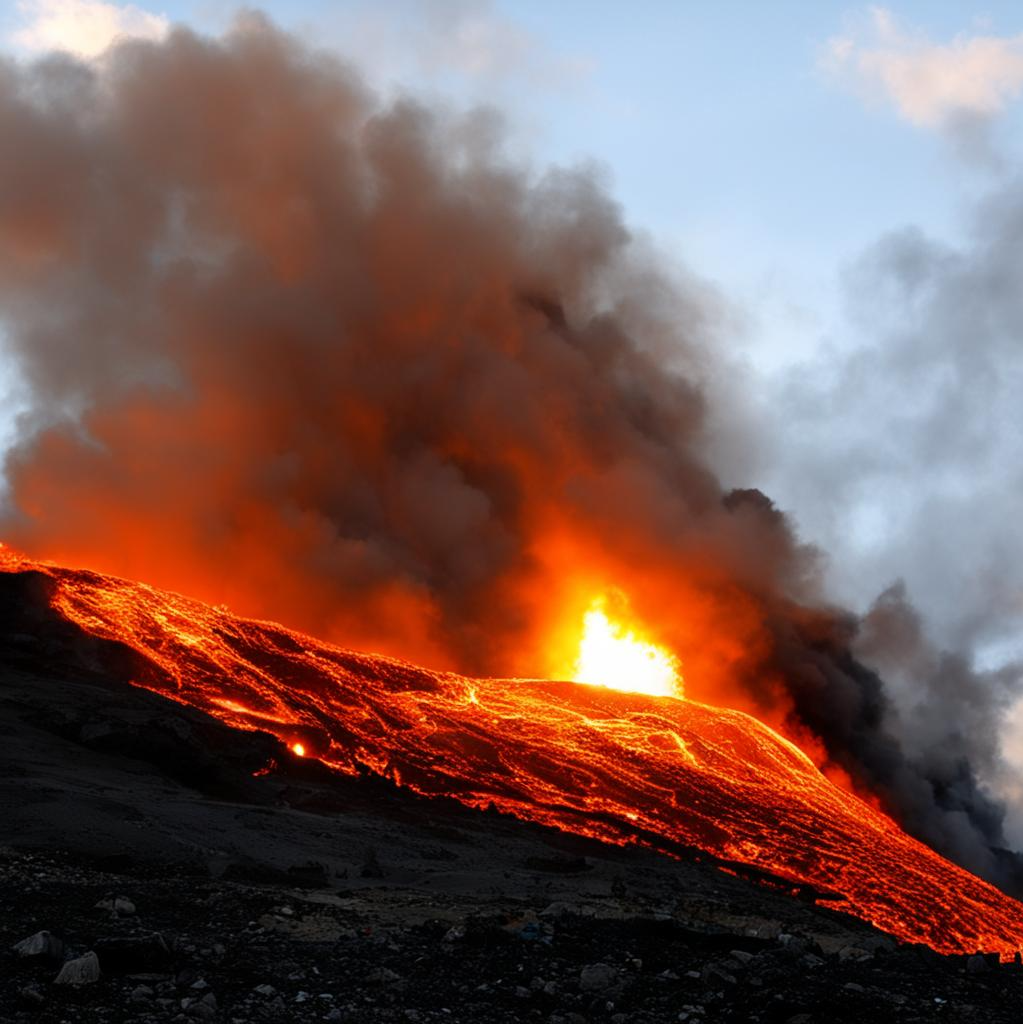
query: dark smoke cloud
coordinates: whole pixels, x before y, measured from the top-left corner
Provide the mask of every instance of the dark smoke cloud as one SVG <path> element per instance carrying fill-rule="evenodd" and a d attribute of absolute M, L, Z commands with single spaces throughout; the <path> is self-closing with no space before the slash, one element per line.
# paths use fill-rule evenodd
<path fill-rule="evenodd" d="M 902 697 L 889 708 L 888 730 L 900 738 L 904 751 L 921 767 L 931 789 L 919 795 L 920 808 L 913 810 L 912 826 L 929 842 L 933 841 L 929 809 L 932 799 L 944 810 L 943 832 L 962 858 L 977 861 L 985 852 L 976 846 L 979 837 L 987 848 L 1005 846 L 1003 828 L 1004 810 L 988 791 L 977 788 L 976 776 L 995 780 L 1001 770 L 999 732 L 1011 703 L 1018 697 L 1020 666 L 1012 664 L 986 671 L 974 668 L 963 654 L 940 649 L 930 642 L 918 611 L 909 604 L 905 586 L 900 582 L 887 589 L 872 605 L 854 649 L 859 657 L 875 667 Z"/>
<path fill-rule="evenodd" d="M 846 599 L 866 607 L 881 592 L 867 618 L 868 632 L 855 650 L 884 675 L 894 707 L 886 726 L 911 756 L 924 762 L 942 801 L 953 805 L 964 785 L 954 777 L 967 764 L 992 793 L 1011 792 L 1013 769 L 1001 756 L 1007 741 L 1019 748 L 1019 738 L 1006 734 L 1011 709 L 1023 695 L 1023 662 L 1019 625 L 1023 604 L 1023 552 L 1018 541 L 1018 524 L 1023 518 L 1020 396 L 1023 373 L 1023 179 L 1005 178 L 973 211 L 966 240 L 955 246 L 934 240 L 915 227 L 884 236 L 848 269 L 848 310 L 861 345 L 841 357 L 802 366 L 788 376 L 772 403 L 786 412 L 768 433 L 778 444 L 767 480 L 799 514 L 805 532 L 820 539 L 832 553 L 832 574 Z M 1023 809 L 1016 794 L 1006 828 L 1015 843 L 1023 840 Z M 922 619 L 906 605 L 907 595 L 917 605 Z"/>
<path fill-rule="evenodd" d="M 819 607 L 818 561 L 759 490 L 724 492 L 708 461 L 708 381 L 720 373 L 719 301 L 694 278 L 667 279 L 638 257 L 617 208 L 587 169 L 533 174 L 502 155 L 500 121 L 493 113 L 445 114 L 408 100 L 380 105 L 348 67 L 250 17 L 222 42 L 176 30 L 163 44 L 127 43 L 106 56 L 102 71 L 58 58 L 0 70 L 0 304 L 11 351 L 30 390 L 30 410 L 6 468 L 13 495 L 3 534 L 32 553 L 129 575 L 292 624 L 334 640 L 476 673 L 549 672 L 588 601 L 605 586 L 622 587 L 642 619 L 681 654 L 693 696 L 743 706 L 794 732 L 883 798 L 910 826 L 977 870 L 989 870 L 987 845 L 1002 842 L 993 810 L 975 794 L 969 762 L 944 775 L 941 793 L 928 764 L 899 747 L 885 730 L 892 717 L 880 679 L 851 657 L 855 621 Z M 968 839 L 948 838 L 949 813 Z"/>
<path fill-rule="evenodd" d="M 1023 891 L 1023 863 L 1006 849 L 1005 808 L 978 779 L 995 777 L 1000 764 L 996 731 L 1019 678 L 1015 667 L 988 672 L 975 671 L 963 656 L 937 649 L 927 638 L 918 613 L 907 601 L 903 585 L 897 584 L 880 596 L 863 619 L 802 611 L 775 625 L 780 641 L 775 655 L 777 671 L 785 676 L 799 719 L 824 740 L 835 761 L 890 807 L 898 807 L 900 821 L 912 834 L 1014 892 Z M 894 684 L 913 697 L 896 703 L 890 697 Z"/>

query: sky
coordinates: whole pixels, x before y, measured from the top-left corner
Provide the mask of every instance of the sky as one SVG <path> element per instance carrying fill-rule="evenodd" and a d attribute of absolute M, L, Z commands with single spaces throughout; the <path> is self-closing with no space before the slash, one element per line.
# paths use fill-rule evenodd
<path fill-rule="evenodd" d="M 601 162 L 631 224 L 651 232 L 664 247 L 722 286 L 727 296 L 747 305 L 755 321 L 746 341 L 763 364 L 773 365 L 817 348 L 836 314 L 836 270 L 882 232 L 902 223 L 918 224 L 943 237 L 956 236 L 964 203 L 984 185 L 982 170 L 971 173 L 952 158 L 937 126 L 900 108 L 876 77 L 856 72 L 857 56 L 923 43 L 934 48 L 983 35 L 1010 40 L 1023 24 L 1013 4 L 906 4 L 891 10 L 822 2 L 688 4 L 650 1 L 627 9 L 616 3 L 455 0 L 315 3 L 308 2 L 259 4 L 279 25 L 354 58 L 381 86 L 431 90 L 458 103 L 493 102 L 512 114 L 524 150 L 539 162 Z M 218 2 L 181 2 L 143 8 L 78 0 L 16 0 L 1 6 L 0 31 L 8 50 L 26 56 L 55 43 L 90 52 L 118 28 L 136 34 L 158 33 L 174 22 L 217 33 L 230 24 L 237 6 Z M 1004 136 L 1020 119 L 1010 106 L 1020 81 L 1004 83 Z M 832 48 L 839 39 L 854 47 L 843 68 L 835 68 Z"/>
<path fill-rule="evenodd" d="M 665 262 L 690 269 L 716 289 L 722 311 L 724 362 L 746 399 L 738 422 L 719 422 L 719 467 L 728 484 L 761 486 L 794 520 L 803 538 L 827 551 L 827 575 L 833 596 L 860 612 L 901 579 L 936 643 L 966 653 L 981 668 L 996 668 L 1022 655 L 1023 561 L 1015 535 L 1023 506 L 1020 468 L 1023 313 L 1016 298 L 1023 203 L 1018 139 L 1023 138 L 1023 14 L 1017 3 L 917 2 L 875 6 L 827 2 L 620 3 L 459 0 L 263 3 L 260 8 L 281 27 L 355 61 L 374 87 L 387 96 L 408 90 L 460 108 L 485 103 L 505 112 L 515 157 L 535 165 L 595 163 L 637 237 Z M 82 0 L 17 0 L 0 5 L 0 49 L 22 62 L 59 47 L 96 61 L 117 35 L 160 36 L 176 23 L 216 35 L 231 24 L 237 6 L 212 0 L 135 6 Z M 18 381 L 0 361 L 0 446 L 9 442 L 19 401 Z M 1003 742 L 1023 765 L 1023 709 L 1007 712 Z"/>

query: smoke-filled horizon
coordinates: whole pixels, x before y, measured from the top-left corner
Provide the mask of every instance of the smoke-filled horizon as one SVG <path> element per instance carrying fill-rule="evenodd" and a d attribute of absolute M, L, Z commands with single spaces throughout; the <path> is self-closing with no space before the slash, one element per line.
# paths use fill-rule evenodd
<path fill-rule="evenodd" d="M 963 865 L 1006 885 L 1010 878 L 990 848 L 1003 846 L 1002 810 L 977 785 L 998 754 L 979 755 L 976 733 L 944 731 L 936 752 L 890 703 L 882 679 L 853 656 L 854 643 L 894 678 L 920 664 L 944 666 L 936 677 L 990 692 L 963 661 L 930 650 L 902 593 L 887 593 L 863 623 L 826 605 L 815 552 L 799 543 L 786 519 L 759 490 L 723 488 L 713 463 L 710 422 L 743 417 L 713 382 L 728 373 L 727 335 L 715 294 L 695 277 L 661 272 L 633 243 L 620 211 L 590 170 L 523 169 L 503 155 L 501 119 L 490 111 L 457 116 L 408 99 L 381 105 L 350 67 L 250 18 L 219 42 L 178 29 L 162 43 L 124 43 L 97 67 L 54 56 L 29 66 L 0 64 L 0 304 L 8 346 L 30 395 L 6 469 L 12 493 L 0 534 L 35 555 L 126 575 L 304 629 L 329 640 L 479 675 L 555 673 L 582 608 L 608 587 L 626 592 L 639 619 L 680 656 L 691 696 L 759 713 L 880 798 L 908 829 Z M 974 717 L 979 729 L 998 705 L 988 702 Z"/>

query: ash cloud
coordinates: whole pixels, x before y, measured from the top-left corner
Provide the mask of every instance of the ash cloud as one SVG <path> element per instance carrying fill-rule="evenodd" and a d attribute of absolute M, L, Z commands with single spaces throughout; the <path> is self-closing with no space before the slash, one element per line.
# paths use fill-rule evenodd
<path fill-rule="evenodd" d="M 1010 726 L 1023 691 L 1023 654 L 1018 627 L 1023 604 L 1023 559 L 1017 537 L 1023 506 L 1019 460 L 1023 317 L 1023 179 L 1009 177 L 973 208 L 967 238 L 959 245 L 942 244 L 912 226 L 890 233 L 867 251 L 847 270 L 848 315 L 865 343 L 840 358 L 803 365 L 787 377 L 774 400 L 786 413 L 767 433 L 776 445 L 769 485 L 798 511 L 804 530 L 823 541 L 832 556 L 831 577 L 846 601 L 866 608 L 877 594 L 855 651 L 883 674 L 892 703 L 886 726 L 910 756 L 926 763 L 940 801 L 952 805 L 963 791 L 962 765 L 982 780 L 989 804 L 1003 791 L 1011 801 L 1005 830 L 1018 843 L 1023 815 L 1004 751 L 1019 743 Z"/>
<path fill-rule="evenodd" d="M 1023 278 L 1023 181 L 1003 187 L 976 210 L 970 240 L 960 248 L 939 243 L 912 227 L 891 233 L 862 255 L 847 273 L 849 317 L 864 344 L 840 356 L 797 367 L 773 396 L 786 410 L 770 432 L 778 440 L 769 480 L 799 512 L 808 531 L 849 557 L 831 566 L 842 594 L 858 603 L 901 577 L 924 609 L 932 632 L 951 650 L 1007 647 L 1018 635 L 1017 625 L 1023 604 L 1023 561 L 1013 527 L 1023 513 L 1023 478 L 1018 463 L 1020 413 L 1018 399 L 1023 379 L 1023 302 L 1018 282 Z"/>
<path fill-rule="evenodd" d="M 500 118 L 488 111 L 455 116 L 406 98 L 383 105 L 349 67 L 249 17 L 220 42 L 175 29 L 162 43 L 127 42 L 106 55 L 101 69 L 54 56 L 27 67 L 0 64 L 0 304 L 9 348 L 28 387 L 30 408 L 5 466 L 13 497 L 1 525 L 5 538 L 34 554 L 146 580 L 337 641 L 477 674 L 546 674 L 559 632 L 602 587 L 621 587 L 658 636 L 682 655 L 692 696 L 745 708 L 808 738 L 933 845 L 993 878 L 989 845 L 1002 845 L 998 813 L 977 791 L 971 762 L 931 761 L 900 742 L 883 683 L 851 655 L 857 621 L 821 606 L 818 561 L 768 499 L 755 489 L 725 493 L 710 463 L 711 411 L 723 365 L 720 299 L 692 276 L 665 277 L 643 258 L 592 169 L 530 171 L 502 153 Z M 879 611 L 864 636 L 882 651 Z"/>

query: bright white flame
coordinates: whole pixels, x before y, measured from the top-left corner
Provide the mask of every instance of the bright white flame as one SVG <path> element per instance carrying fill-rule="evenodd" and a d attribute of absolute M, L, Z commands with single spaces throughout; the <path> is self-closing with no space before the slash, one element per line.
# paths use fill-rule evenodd
<path fill-rule="evenodd" d="M 630 692 L 639 692 L 659 696 L 679 696 L 682 689 L 679 660 L 665 649 L 641 640 L 633 631 L 609 619 L 604 609 L 604 599 L 597 599 L 584 616 L 583 631 L 573 677 L 575 681 Z"/>

